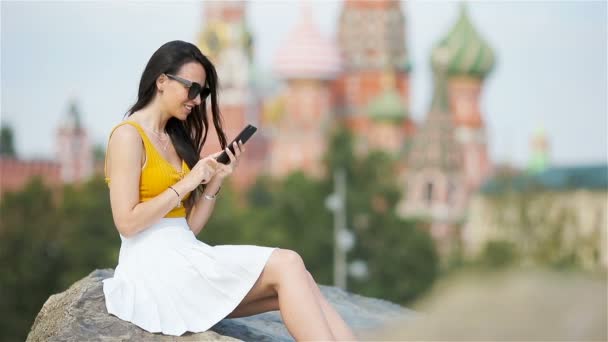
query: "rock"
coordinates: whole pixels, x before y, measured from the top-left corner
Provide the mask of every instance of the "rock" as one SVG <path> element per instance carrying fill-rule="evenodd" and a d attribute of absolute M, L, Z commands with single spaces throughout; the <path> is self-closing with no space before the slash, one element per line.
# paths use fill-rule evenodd
<path fill-rule="evenodd" d="M 129 322 L 124 321 L 107 312 L 102 287 L 102 280 L 113 276 L 113 269 L 94 270 L 86 277 L 75 283 L 64 292 L 50 296 L 37 316 L 26 341 L 119 341 L 134 340 L 157 341 L 237 341 L 241 340 L 270 341 L 293 341 L 283 323 L 279 311 L 273 311 L 247 317 L 222 320 L 206 332 L 196 334 L 188 332 L 179 337 L 160 334 L 152 334 Z M 387 301 L 356 295 L 335 287 L 319 285 L 323 293 L 328 300 L 357 334 L 368 329 L 377 329 L 395 320 L 413 316 L 414 312 Z"/>

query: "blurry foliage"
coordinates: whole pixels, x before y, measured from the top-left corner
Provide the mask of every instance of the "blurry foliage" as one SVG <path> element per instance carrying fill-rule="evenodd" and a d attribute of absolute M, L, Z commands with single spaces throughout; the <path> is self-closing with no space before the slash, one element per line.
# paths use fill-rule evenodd
<path fill-rule="evenodd" d="M 116 247 L 120 244 L 120 239 L 114 225 L 110 207 L 108 187 L 101 177 L 96 177 L 79 187 L 75 187 L 67 184 L 63 189 L 61 204 L 58 209 L 59 220 L 57 226 L 61 233 L 61 239 L 67 259 L 67 268 L 62 275 L 61 283 L 65 289 L 76 281 L 90 273 L 93 269 L 100 268 L 114 267 L 118 260 L 118 251 Z"/>
<path fill-rule="evenodd" d="M 105 160 L 105 152 L 106 148 L 104 145 L 100 144 L 97 144 L 93 146 L 93 160 L 96 162 L 104 162 Z"/>
<path fill-rule="evenodd" d="M 349 261 L 360 259 L 366 262 L 369 270 L 369 276 L 363 279 L 349 278 L 348 285 L 349 291 L 368 296 L 387 299 L 404 305 L 409 303 L 429 288 L 439 273 L 439 261 L 435 246 L 423 222 L 416 220 L 403 220 L 396 215 L 395 207 L 401 196 L 396 179 L 396 164 L 391 156 L 381 151 L 372 151 L 367 155 L 356 159 L 353 150 L 353 137 L 349 131 L 339 128 L 332 136 L 329 151 L 325 158 L 326 164 L 330 166 L 330 170 L 337 168 L 344 168 L 347 179 L 347 227 L 353 231 L 356 237 L 354 249 L 347 254 Z M 328 189 L 328 194 L 332 192 L 334 179 L 330 179 Z"/>
<path fill-rule="evenodd" d="M 517 257 L 516 252 L 516 248 L 514 244 L 510 242 L 506 241 L 489 241 L 484 247 L 480 260 L 483 266 L 494 268 L 500 268 L 510 266 L 513 264 Z"/>
<path fill-rule="evenodd" d="M 0 331 L 5 340 L 24 340 L 37 313 L 50 295 L 64 290 L 76 281 L 97 268 L 114 267 L 117 261 L 116 245 L 120 241 L 114 229 L 107 229 L 113 226 L 106 186 L 102 179 L 93 179 L 79 187 L 67 186 L 54 192 L 45 187 L 40 178 L 34 178 L 25 189 L 19 192 L 5 194 L 0 205 L 0 261 L 3 271 L 0 276 L 0 292 L 4 297 L 0 305 L 0 313 L 4 319 L 0 322 Z"/>
<path fill-rule="evenodd" d="M 420 229 L 416 221 L 405 221 L 392 214 L 371 214 L 369 228 L 357 233 L 357 245 L 349 256 L 350 259 L 361 259 L 367 261 L 370 274 L 368 278 L 363 280 L 353 279 L 349 281 L 349 290 L 353 292 L 368 296 L 387 299 L 405 305 L 409 304 L 429 288 L 437 276 L 439 264 L 438 257 L 432 240 L 426 231 Z"/>
<path fill-rule="evenodd" d="M 63 250 L 60 234 L 57 228 L 58 216 L 51 192 L 45 188 L 40 178 L 36 178 L 19 193 L 8 193 L 4 195 L 0 208 L 0 266 L 2 270 L 0 274 L 0 293 L 2 297 L 0 301 L 0 340 L 13 341 L 24 341 L 36 314 L 50 294 L 63 290 L 59 277 L 66 268 L 66 256 Z"/>
<path fill-rule="evenodd" d="M 2 123 L 0 129 L 0 156 L 5 157 L 16 157 L 16 152 L 14 142 L 14 136 L 12 127 L 6 124 Z"/>
<path fill-rule="evenodd" d="M 79 186 L 67 185 L 52 192 L 37 179 L 20 192 L 5 194 L 0 205 L 2 218 L 0 225 L 0 261 L 3 271 L 0 276 L 0 292 L 4 297 L 0 304 L 0 314 L 4 318 L 0 324 L 0 340 L 24 340 L 35 317 L 49 296 L 65 290 L 73 283 L 98 268 L 113 268 L 117 265 L 120 240 L 112 219 L 108 189 L 102 178 L 98 176 Z M 394 208 L 400 196 L 395 180 L 393 159 L 382 152 L 373 152 L 361 158 L 354 157 L 351 137 L 347 131 L 337 131 L 331 141 L 330 150 L 325 159 L 326 165 L 345 168 L 347 176 L 347 224 L 357 238 L 354 247 L 347 255 L 348 261 L 362 260 L 367 263 L 369 275 L 362 279 L 349 277 L 348 291 L 407 304 L 429 288 L 438 274 L 438 258 L 432 241 L 421 222 L 401 219 L 395 215 Z M 238 194 L 227 181 L 219 195 L 213 215 L 197 238 L 211 245 L 224 244 L 250 244 L 291 249 L 299 253 L 319 284 L 333 285 L 333 215 L 325 206 L 325 198 L 334 191 L 333 178 L 315 180 L 298 171 L 279 180 L 263 175 L 246 193 Z M 246 205 L 238 205 L 240 196 L 246 199 Z"/>

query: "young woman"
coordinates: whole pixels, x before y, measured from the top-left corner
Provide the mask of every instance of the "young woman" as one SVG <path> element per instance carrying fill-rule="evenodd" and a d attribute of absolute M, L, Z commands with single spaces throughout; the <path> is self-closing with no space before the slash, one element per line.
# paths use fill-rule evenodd
<path fill-rule="evenodd" d="M 113 218 L 121 239 L 119 261 L 113 277 L 102 281 L 107 311 L 123 320 L 129 321 L 150 332 L 179 336 L 186 332 L 204 332 L 224 318 L 241 317 L 279 309 L 287 329 L 296 340 L 356 340 L 355 335 L 323 296 L 300 256 L 292 250 L 252 245 L 209 245 L 196 238 L 210 217 L 223 181 L 238 166 L 241 155 L 245 150 L 241 142 L 235 145 L 233 154 L 226 146 L 226 136 L 222 129 L 217 96 L 218 79 L 214 66 L 192 43 L 173 41 L 163 45 L 152 55 L 141 77 L 137 101 L 127 113 L 127 118 L 112 129 L 107 147 L 105 174 L 109 188 Z M 214 160 L 220 152 L 201 158 L 200 154 L 210 127 L 207 112 L 209 104 L 211 117 L 221 145 L 230 156 L 231 162 L 227 166 Z"/>

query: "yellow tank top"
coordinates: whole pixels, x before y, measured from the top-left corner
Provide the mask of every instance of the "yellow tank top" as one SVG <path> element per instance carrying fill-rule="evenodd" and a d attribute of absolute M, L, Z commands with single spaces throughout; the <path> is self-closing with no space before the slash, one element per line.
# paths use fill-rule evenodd
<path fill-rule="evenodd" d="M 116 128 L 125 124 L 128 124 L 136 128 L 142 139 L 145 149 L 145 163 L 141 170 L 139 189 L 140 202 L 145 202 L 155 197 L 183 178 L 190 170 L 186 162 L 182 159 L 182 165 L 179 171 L 160 154 L 148 138 L 143 129 L 138 123 L 129 120 L 125 120 L 113 128 L 110 134 L 110 138 Z M 189 194 L 182 198 L 182 206 L 172 209 L 165 217 L 186 217 L 186 212 L 183 202 L 188 198 Z M 109 188 L 110 178 L 106 176 L 105 180 Z M 107 175 L 105 165 L 104 163 L 104 174 Z M 107 153 L 105 162 L 107 163 Z"/>

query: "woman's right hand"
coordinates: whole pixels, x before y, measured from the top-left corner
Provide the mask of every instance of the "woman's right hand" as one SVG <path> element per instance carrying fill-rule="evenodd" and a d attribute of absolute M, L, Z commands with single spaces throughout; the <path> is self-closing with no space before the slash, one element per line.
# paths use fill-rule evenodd
<path fill-rule="evenodd" d="M 206 184 L 211 180 L 217 169 L 218 163 L 212 155 L 211 155 L 204 158 L 200 159 L 190 171 L 183 179 L 182 181 L 185 182 L 189 190 L 192 191 L 197 188 L 201 184 Z"/>

